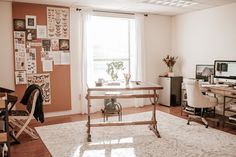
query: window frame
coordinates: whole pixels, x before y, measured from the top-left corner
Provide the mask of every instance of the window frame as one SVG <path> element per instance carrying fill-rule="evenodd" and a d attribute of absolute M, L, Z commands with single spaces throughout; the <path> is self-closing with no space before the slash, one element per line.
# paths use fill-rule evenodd
<path fill-rule="evenodd" d="M 127 26 L 128 32 L 128 36 L 127 34 L 128 40 L 128 49 L 127 47 L 128 53 L 128 58 L 120 58 L 118 59 L 114 58 L 110 59 L 94 58 L 93 56 L 93 63 L 101 61 L 107 62 L 105 61 L 126 61 L 128 62 L 128 66 L 127 73 L 130 73 L 131 71 L 131 52 L 132 54 L 131 49 L 131 23 L 132 21 L 130 20 L 135 20 L 134 15 L 128 14 L 109 13 L 105 12 L 107 13 L 101 12 L 94 12 L 92 16 L 95 17 L 93 16 L 102 17 L 106 17 L 117 18 L 121 19 L 124 18 L 128 20 L 128 28 Z M 121 79 L 119 80 L 125 80 L 123 79 L 125 78 Z"/>

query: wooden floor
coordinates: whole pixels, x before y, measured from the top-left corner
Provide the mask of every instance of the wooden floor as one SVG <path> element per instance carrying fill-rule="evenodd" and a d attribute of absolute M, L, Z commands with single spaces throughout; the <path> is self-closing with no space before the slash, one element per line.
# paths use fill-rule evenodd
<path fill-rule="evenodd" d="M 49 157 L 51 156 L 47 149 L 41 140 L 41 139 L 34 140 L 30 137 L 24 134 L 22 135 L 21 135 L 19 139 L 21 143 L 21 144 L 12 145 L 11 148 L 11 156 L 14 157 Z M 84 115 L 76 114 L 78 115 L 63 116 L 57 117 L 47 118 L 43 124 L 41 124 L 35 121 L 32 121 L 31 126 L 30 124 L 31 127 L 47 125 L 62 123 L 86 120 L 88 116 Z M 181 110 L 179 106 L 175 107 L 167 107 L 159 105 L 158 104 L 157 110 L 158 110 L 183 118 L 187 119 L 187 115 L 184 113 L 181 117 Z M 151 111 L 153 106 L 149 105 L 141 108 L 128 108 L 123 110 L 123 114 L 130 114 Z M 215 123 L 210 123 L 209 126 L 236 135 L 236 127 L 234 126 L 228 126 L 228 125 L 223 128 L 221 127 L 217 127 Z M 101 112 L 97 112 L 99 113 L 94 113 L 91 118 L 102 118 L 102 116 Z"/>

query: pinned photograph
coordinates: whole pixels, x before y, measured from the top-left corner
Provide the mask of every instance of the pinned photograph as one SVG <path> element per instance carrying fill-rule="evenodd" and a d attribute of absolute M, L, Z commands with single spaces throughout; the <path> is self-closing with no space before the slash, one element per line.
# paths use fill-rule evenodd
<path fill-rule="evenodd" d="M 59 40 L 57 39 L 51 39 L 51 43 L 52 51 L 59 51 Z"/>
<path fill-rule="evenodd" d="M 27 81 L 29 85 L 33 84 L 37 84 L 38 85 L 42 88 L 43 94 L 43 104 L 51 104 L 51 91 L 50 78 L 50 74 L 48 73 L 45 73 L 41 74 L 31 74 L 27 75 Z"/>
<path fill-rule="evenodd" d="M 27 74 L 32 74 L 37 73 L 37 69 L 36 56 L 36 49 L 34 48 L 31 48 L 27 49 L 26 55 L 27 61 L 27 66 L 26 71 L 27 69 Z"/>
<path fill-rule="evenodd" d="M 70 21 L 69 20 L 70 18 L 69 9 L 65 8 L 49 7 L 47 7 L 47 17 L 48 37 L 52 39 L 69 39 L 69 31 L 70 33 L 69 25 Z"/>
<path fill-rule="evenodd" d="M 36 16 L 26 15 L 26 28 L 29 29 L 36 29 Z"/>
<path fill-rule="evenodd" d="M 59 50 L 69 50 L 69 40 L 67 39 L 59 39 Z"/>
<path fill-rule="evenodd" d="M 42 39 L 47 38 L 47 29 L 46 25 L 37 25 L 37 38 Z"/>
<path fill-rule="evenodd" d="M 14 27 L 14 31 L 25 31 L 25 20 L 23 19 L 14 19 L 13 22 Z"/>
<path fill-rule="evenodd" d="M 36 29 L 27 29 L 26 32 L 26 40 L 29 41 L 36 40 L 37 38 L 37 36 Z"/>
<path fill-rule="evenodd" d="M 42 40 L 42 46 L 45 52 L 46 51 L 50 51 L 51 44 L 51 40 Z"/>
<path fill-rule="evenodd" d="M 26 71 L 15 71 L 15 83 L 18 84 L 27 84 L 26 73 Z"/>

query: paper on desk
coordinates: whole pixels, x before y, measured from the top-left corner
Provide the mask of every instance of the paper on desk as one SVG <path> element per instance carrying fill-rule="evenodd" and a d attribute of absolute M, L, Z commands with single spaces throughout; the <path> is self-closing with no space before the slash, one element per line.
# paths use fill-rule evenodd
<path fill-rule="evenodd" d="M 52 60 L 44 60 L 42 61 L 43 69 L 44 72 L 50 71 L 53 71 L 53 66 L 52 62 L 53 64 Z"/>

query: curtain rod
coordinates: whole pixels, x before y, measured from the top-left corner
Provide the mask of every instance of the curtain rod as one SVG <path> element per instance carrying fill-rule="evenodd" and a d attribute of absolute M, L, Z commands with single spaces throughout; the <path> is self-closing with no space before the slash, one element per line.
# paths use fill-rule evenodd
<path fill-rule="evenodd" d="M 109 13 L 122 14 L 132 15 L 135 15 L 135 13 L 123 12 L 110 11 L 100 10 L 92 10 L 96 12 Z M 76 11 L 80 11 L 83 9 L 77 8 L 76 7 Z M 148 14 L 144 14 L 144 16 L 148 16 Z"/>
<path fill-rule="evenodd" d="M 96 12 L 109 13 L 121 14 L 134 15 L 136 14 L 133 13 L 123 12 L 109 11 L 97 10 L 93 10 Z"/>

